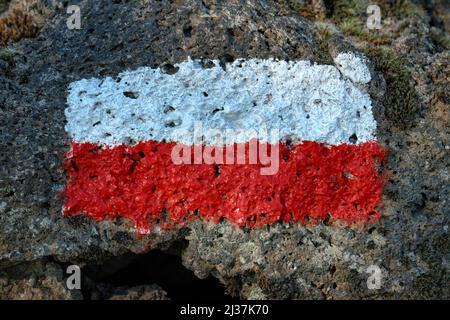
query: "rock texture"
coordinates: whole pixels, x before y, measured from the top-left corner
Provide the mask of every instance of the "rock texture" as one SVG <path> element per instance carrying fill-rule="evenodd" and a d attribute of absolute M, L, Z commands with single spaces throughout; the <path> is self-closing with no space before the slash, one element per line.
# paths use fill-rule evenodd
<path fill-rule="evenodd" d="M 0 299 L 40 300 L 41 299 L 73 299 L 78 300 L 83 298 L 80 290 L 69 290 L 66 286 L 66 280 L 64 276 L 63 268 L 59 265 L 46 259 L 41 260 L 28 263 L 24 263 L 0 270 Z"/>
<path fill-rule="evenodd" d="M 449 153 L 450 149 L 448 11 L 438 9 L 445 6 L 445 1 L 381 2 L 383 28 L 377 32 L 365 28 L 367 1 L 313 1 L 180 1 L 85 1 L 70 1 L 81 8 L 82 26 L 80 30 L 68 30 L 66 7 L 57 1 L 40 1 L 45 8 L 45 25 L 36 37 L 8 43 L 0 48 L 0 296 L 7 298 L 79 298 L 82 293 L 67 291 L 60 271 L 65 264 L 98 264 L 111 257 L 129 253 L 143 253 L 155 248 L 166 249 L 177 242 L 187 240 L 188 246 L 180 250 L 184 265 L 202 279 L 210 274 L 220 279 L 231 295 L 242 298 L 306 299 L 450 298 L 449 275 L 450 246 L 449 235 Z M 188 57 L 214 59 L 229 63 L 237 58 L 260 58 L 299 59 L 331 64 L 338 55 L 349 50 L 366 54 L 372 78 L 368 87 L 378 124 L 377 137 L 390 151 L 388 166 L 390 180 L 385 189 L 380 223 L 375 225 L 344 228 L 326 221 L 317 226 L 301 226 L 281 223 L 259 229 L 238 229 L 226 222 L 215 225 L 198 221 L 183 229 L 154 233 L 139 239 L 126 220 L 97 223 L 83 217 L 65 218 L 61 215 L 62 200 L 59 194 L 67 180 L 62 165 L 70 141 L 64 130 L 67 84 L 82 78 L 115 76 L 124 70 L 144 66 L 169 68 Z M 381 289 L 372 290 L 367 287 L 367 267 L 377 265 L 382 271 Z M 116 298 L 155 297 L 148 289 L 137 288 L 113 293 Z"/>

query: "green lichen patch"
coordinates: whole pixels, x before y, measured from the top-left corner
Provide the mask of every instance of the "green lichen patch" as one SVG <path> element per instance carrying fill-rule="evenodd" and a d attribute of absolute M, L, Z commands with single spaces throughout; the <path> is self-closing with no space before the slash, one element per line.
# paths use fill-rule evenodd
<path fill-rule="evenodd" d="M 323 23 L 317 22 L 314 29 L 315 33 L 315 37 L 317 42 L 317 49 L 316 53 L 320 63 L 327 64 L 333 64 L 333 59 L 330 53 L 329 48 L 329 41 L 332 36 L 336 31 L 330 25 Z"/>
<path fill-rule="evenodd" d="M 387 94 L 384 100 L 385 112 L 388 119 L 394 124 L 400 127 L 406 127 L 410 125 L 415 115 L 419 108 L 418 96 L 413 86 L 410 73 L 404 65 L 405 61 L 391 50 L 384 47 L 369 48 L 368 54 L 374 63 L 377 70 L 383 74 L 387 84 Z"/>
<path fill-rule="evenodd" d="M 437 28 L 434 27 L 430 29 L 430 37 L 434 44 L 440 52 L 441 51 L 450 50 L 450 38 L 449 34 Z"/>
<path fill-rule="evenodd" d="M 343 33 L 349 35 L 357 37 L 372 44 L 388 44 L 389 40 L 387 36 L 383 34 L 378 30 L 370 30 L 366 27 L 367 17 L 366 11 L 369 4 L 367 1 L 361 0 L 352 0 L 348 1 L 344 0 L 340 0 L 336 1 L 326 1 L 330 17 L 335 24 L 341 29 Z"/>
<path fill-rule="evenodd" d="M 10 2 L 10 0 L 0 0 L 0 14 L 1 14 L 7 10 Z"/>

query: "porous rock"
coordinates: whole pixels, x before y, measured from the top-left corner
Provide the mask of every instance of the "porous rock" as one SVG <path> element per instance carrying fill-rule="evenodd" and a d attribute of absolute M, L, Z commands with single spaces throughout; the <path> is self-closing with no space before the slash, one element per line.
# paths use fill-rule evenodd
<path fill-rule="evenodd" d="M 396 41 L 386 46 L 406 56 L 406 63 L 401 66 L 409 71 L 420 108 L 413 110 L 407 127 L 393 125 L 383 101 L 384 95 L 394 95 L 387 71 L 368 62 L 373 80 L 366 87 L 372 98 L 380 142 L 390 149 L 388 168 L 390 175 L 384 194 L 382 209 L 383 216 L 376 225 L 346 227 L 325 223 L 314 226 L 279 223 L 259 229 L 238 229 L 225 221 L 218 224 L 196 222 L 183 229 L 156 232 L 140 239 L 127 221 L 119 220 L 98 223 L 83 217 L 64 218 L 61 213 L 63 201 L 59 195 L 67 181 L 62 165 L 70 140 L 64 130 L 67 89 L 70 83 L 84 78 L 114 76 L 125 70 L 145 66 L 170 68 L 188 57 L 218 59 L 224 63 L 240 58 L 257 58 L 300 59 L 323 63 L 324 57 L 335 56 L 337 46 L 364 51 L 372 45 L 369 40 L 346 34 L 334 35 L 327 48 L 315 30 L 315 24 L 300 15 L 325 17 L 327 14 L 310 15 L 285 1 L 133 1 L 70 1 L 81 7 L 82 25 L 81 30 L 69 30 L 66 24 L 67 15 L 63 5 L 53 6 L 52 1 L 42 1 L 49 11 L 45 26 L 35 38 L 27 38 L 0 48 L 0 265 L 2 269 L 0 292 L 9 298 L 77 298 L 62 288 L 57 266 L 63 263 L 98 263 L 127 252 L 142 253 L 155 248 L 167 249 L 174 242 L 185 238 L 189 244 L 181 253 L 184 265 L 201 278 L 211 274 L 221 280 L 231 295 L 247 298 L 359 299 L 364 298 L 449 298 L 449 179 L 448 168 L 449 132 L 448 99 L 445 94 L 448 81 L 440 72 L 445 51 L 431 40 L 429 23 L 417 14 L 408 28 L 400 28 L 396 22 L 385 25 Z M 371 265 L 379 266 L 382 277 L 381 289 L 369 289 L 367 282 Z M 28 281 L 29 272 L 43 272 L 44 278 L 35 291 L 36 281 Z M 46 257 L 53 257 L 52 271 L 41 270 Z"/>

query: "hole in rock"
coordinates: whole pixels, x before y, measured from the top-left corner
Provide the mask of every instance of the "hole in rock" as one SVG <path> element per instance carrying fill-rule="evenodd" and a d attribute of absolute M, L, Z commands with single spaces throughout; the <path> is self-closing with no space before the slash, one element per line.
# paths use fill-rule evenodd
<path fill-rule="evenodd" d="M 169 63 L 168 63 L 164 65 L 163 64 L 162 70 L 166 73 L 172 75 L 178 72 L 179 68 L 180 67 L 177 67 Z"/>
<path fill-rule="evenodd" d="M 183 33 L 185 37 L 191 37 L 192 35 L 192 30 L 193 30 L 192 26 L 185 26 L 183 29 Z"/>
<path fill-rule="evenodd" d="M 203 58 L 202 60 L 201 58 L 200 64 L 203 68 L 208 69 L 213 68 L 215 66 L 214 62 L 208 59 Z"/>
<path fill-rule="evenodd" d="M 220 66 L 225 70 L 226 68 L 226 64 L 231 63 L 235 60 L 235 57 L 230 54 L 227 53 L 219 57 L 220 62 Z"/>
<path fill-rule="evenodd" d="M 181 119 L 174 119 L 176 120 L 168 121 L 164 124 L 166 125 L 164 126 L 172 128 L 180 125 L 181 125 L 182 121 Z"/>
<path fill-rule="evenodd" d="M 198 279 L 192 271 L 183 266 L 181 257 L 175 254 L 166 253 L 160 250 L 153 250 L 144 254 L 129 254 L 113 258 L 100 265 L 88 265 L 82 269 L 82 274 L 86 276 L 96 283 L 101 283 L 116 287 L 125 286 L 129 287 L 148 284 L 148 285 L 155 284 L 162 288 L 166 292 L 168 297 L 173 300 L 187 299 L 218 300 L 232 300 L 231 296 L 225 294 L 225 289 L 218 279 L 210 275 L 205 279 Z M 86 286 L 82 289 L 84 297 L 89 298 L 91 288 L 87 288 Z"/>
<path fill-rule="evenodd" d="M 349 138 L 349 142 L 350 142 L 354 144 L 356 144 L 358 139 L 356 134 L 352 134 Z"/>
<path fill-rule="evenodd" d="M 168 105 L 165 107 L 163 112 L 167 114 L 168 113 L 175 111 L 175 108 L 169 105 Z"/>
<path fill-rule="evenodd" d="M 137 99 L 139 97 L 138 93 L 130 91 L 127 91 L 123 92 L 124 96 L 126 96 L 128 98 L 133 99 Z"/>

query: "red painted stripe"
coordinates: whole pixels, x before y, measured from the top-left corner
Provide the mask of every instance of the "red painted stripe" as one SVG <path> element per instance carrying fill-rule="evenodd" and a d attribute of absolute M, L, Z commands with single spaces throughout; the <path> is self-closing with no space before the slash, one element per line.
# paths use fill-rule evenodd
<path fill-rule="evenodd" d="M 368 142 L 357 145 L 342 145 L 328 146 L 314 142 L 306 142 L 290 147 L 280 143 L 280 166 L 277 175 L 260 175 L 261 165 L 220 165 L 217 176 L 217 166 L 204 164 L 194 165 L 176 165 L 171 162 L 171 151 L 174 143 L 148 141 L 129 147 L 123 145 L 112 148 L 101 148 L 94 144 L 73 144 L 65 162 L 69 178 L 65 193 L 64 215 L 86 214 L 97 220 L 120 217 L 130 218 L 139 228 L 151 228 L 157 224 L 162 227 L 169 228 L 197 217 L 218 222 L 222 217 L 242 226 L 252 227 L 279 221 L 305 223 L 324 220 L 329 212 L 332 220 L 341 220 L 348 223 L 359 221 L 369 222 L 381 216 L 376 209 L 381 199 L 384 181 L 383 174 L 379 173 L 381 162 L 385 159 L 387 150 L 374 142 Z"/>

